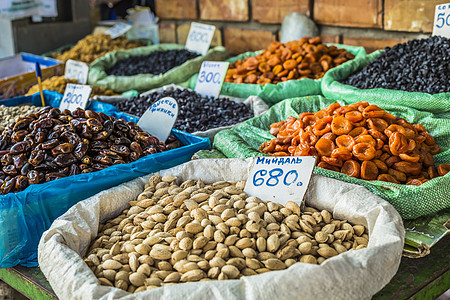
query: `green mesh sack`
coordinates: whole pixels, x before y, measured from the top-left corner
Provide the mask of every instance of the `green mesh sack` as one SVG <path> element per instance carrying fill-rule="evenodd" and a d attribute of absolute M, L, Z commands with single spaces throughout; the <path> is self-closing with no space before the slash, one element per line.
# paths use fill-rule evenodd
<path fill-rule="evenodd" d="M 321 95 L 321 82 L 323 78 L 317 80 L 305 78 L 306 79 L 292 80 L 275 84 L 257 85 L 259 84 L 246 84 L 224 83 L 220 94 L 241 98 L 246 98 L 252 95 L 260 96 L 269 106 L 277 103 L 285 99 L 304 96 L 315 95 Z M 367 56 L 364 47 L 359 47 L 336 44 L 329 44 L 331 45 L 335 45 L 339 48 L 343 48 L 355 55 L 355 61 Z M 226 60 L 231 63 L 249 56 L 254 56 L 262 52 L 263 50 L 255 52 L 248 52 Z M 198 73 L 191 78 L 190 83 L 191 89 L 195 89 L 196 81 L 197 83 Z M 348 62 L 341 65 L 345 66 Z"/>
<path fill-rule="evenodd" d="M 271 124 L 285 119 L 289 116 L 297 117 L 300 112 L 315 112 L 335 102 L 320 96 L 311 96 L 299 98 L 288 99 L 272 107 L 264 114 L 246 121 L 229 129 L 218 133 L 215 138 L 214 146 L 228 157 L 233 158 L 244 158 L 265 155 L 258 152 L 258 148 L 265 141 L 270 140 L 274 137 L 268 132 Z M 392 204 L 404 219 L 412 219 L 437 212 L 450 206 L 450 174 L 430 180 L 419 186 L 405 185 L 379 181 L 370 181 L 359 179 L 337 172 L 316 167 L 314 173 L 352 183 L 364 186 L 369 190 L 383 198 Z M 431 135 L 435 138 L 436 142 L 442 149 L 441 153 L 434 156 L 436 164 L 446 163 L 450 165 L 450 119 L 442 119 L 429 112 L 423 112 L 390 104 L 380 104 L 379 106 L 396 116 L 404 118 L 413 123 L 423 124 Z M 338 101 L 342 106 L 350 103 L 346 101 Z"/>
<path fill-rule="evenodd" d="M 322 81 L 322 92 L 324 96 L 330 99 L 345 99 L 350 102 L 357 102 L 363 99 L 377 105 L 385 103 L 410 107 L 418 110 L 436 113 L 441 113 L 450 112 L 450 93 L 431 94 L 418 92 L 411 92 L 381 88 L 371 89 L 361 89 L 338 82 L 345 79 L 354 73 L 362 69 L 381 54 L 383 50 L 378 50 L 363 58 L 351 61 L 332 69 L 325 74 Z"/>
<path fill-rule="evenodd" d="M 130 90 L 135 90 L 143 92 L 169 84 L 178 84 L 187 81 L 191 76 L 199 71 L 203 61 L 208 60 L 222 60 L 228 57 L 228 51 L 223 47 L 216 47 L 209 50 L 206 55 L 197 57 L 169 70 L 165 73 L 157 75 L 149 74 L 141 74 L 130 76 L 118 76 L 108 75 L 106 71 L 118 62 L 131 56 L 145 55 L 155 51 L 164 50 L 184 49 L 184 45 L 170 44 L 160 44 L 151 46 L 143 47 L 127 50 L 119 50 L 109 53 L 93 62 L 90 67 L 88 78 L 89 84 L 99 86 L 119 92 L 124 92 Z"/>

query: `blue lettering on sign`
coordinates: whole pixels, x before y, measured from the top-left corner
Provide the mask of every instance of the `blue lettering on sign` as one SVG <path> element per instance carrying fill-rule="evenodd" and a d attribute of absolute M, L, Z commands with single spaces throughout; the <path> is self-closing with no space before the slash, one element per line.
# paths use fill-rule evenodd
<path fill-rule="evenodd" d="M 297 170 L 290 170 L 285 175 L 283 169 L 279 168 L 275 168 L 269 171 L 263 169 L 255 172 L 252 179 L 253 186 L 260 186 L 265 185 L 269 187 L 273 187 L 277 186 L 281 184 L 287 186 L 291 186 L 293 183 L 297 186 L 301 186 L 304 184 L 300 181 L 297 181 L 299 176 Z M 267 179 L 266 175 L 269 175 Z"/>
<path fill-rule="evenodd" d="M 273 164 L 277 165 L 294 164 L 298 164 L 302 163 L 302 159 L 299 157 L 279 157 L 273 158 L 261 157 L 257 157 L 256 159 L 256 163 L 254 164 L 264 164 L 269 165 Z"/>

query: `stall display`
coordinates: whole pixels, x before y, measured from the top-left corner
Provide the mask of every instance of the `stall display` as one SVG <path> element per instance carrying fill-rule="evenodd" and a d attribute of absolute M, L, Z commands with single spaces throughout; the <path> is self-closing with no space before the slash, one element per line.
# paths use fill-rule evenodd
<path fill-rule="evenodd" d="M 68 50 L 61 53 L 54 53 L 52 56 L 56 59 L 64 62 L 70 59 L 84 62 L 90 64 L 99 58 L 112 51 L 123 49 L 131 49 L 144 46 L 146 45 L 139 42 L 127 40 L 124 36 L 120 36 L 112 40 L 109 34 L 100 33 L 86 36 L 86 37 L 78 41 L 76 45 Z"/>
<path fill-rule="evenodd" d="M 226 75 L 225 82 L 236 83 L 256 84 L 263 85 L 270 83 L 274 84 L 285 81 L 305 78 L 316 79 L 322 78 L 326 72 L 330 69 L 355 58 L 355 55 L 340 47 L 323 45 L 320 37 L 308 38 L 310 37 L 304 37 L 297 41 L 291 41 L 286 43 L 272 42 L 267 49 L 255 56 L 248 56 L 243 59 L 239 59 L 231 64 Z"/>
<path fill-rule="evenodd" d="M 313 264 L 321 264 L 327 259 L 348 251 L 366 248 L 369 242 L 368 230 L 362 225 L 353 225 L 344 220 L 334 219 L 329 211 L 305 207 L 302 213 L 299 205 L 291 200 L 284 205 L 250 196 L 244 192 L 245 181 L 219 181 L 206 185 L 200 180 L 188 180 L 178 185 L 176 175 L 153 175 L 145 186 L 145 190 L 120 215 L 100 226 L 100 232 L 90 246 L 90 250 L 84 260 L 98 278 L 102 285 L 113 286 L 134 293 L 178 282 L 194 282 L 205 278 L 221 280 L 234 279 L 288 268 L 297 262 Z M 157 278 L 147 278 L 154 272 L 162 276 Z M 113 247 L 106 246 L 113 242 Z M 116 234 L 112 236 L 113 229 Z"/>
<path fill-rule="evenodd" d="M 129 113 L 139 117 L 155 102 L 165 97 L 172 97 L 178 102 L 179 108 L 178 117 L 174 127 L 190 133 L 200 131 L 204 131 L 219 127 L 233 125 L 248 119 L 254 116 L 249 107 L 243 103 L 235 102 L 227 98 L 214 99 L 213 97 L 204 97 L 191 90 L 174 88 L 176 89 L 157 91 L 130 98 L 129 100 L 113 104 L 121 111 Z"/>
<path fill-rule="evenodd" d="M 54 76 L 47 79 L 42 82 L 42 88 L 45 90 L 55 91 L 63 95 L 66 88 L 66 85 L 70 83 L 76 84 L 79 82 L 75 79 L 68 79 L 63 76 Z M 106 89 L 96 86 L 92 86 L 91 96 L 109 96 L 118 95 L 114 91 Z M 26 94 L 27 96 L 32 95 L 39 92 L 39 85 L 37 84 L 30 88 Z"/>
<path fill-rule="evenodd" d="M 229 59 L 230 65 L 221 93 L 224 95 L 242 98 L 246 98 L 252 95 L 256 95 L 262 98 L 267 104 L 272 105 L 288 98 L 321 94 L 321 85 L 322 77 L 333 68 L 347 65 L 350 61 L 362 59 L 367 56 L 364 48 L 335 44 L 326 45 L 321 43 L 320 37 L 314 38 L 303 38 L 298 41 L 291 41 L 284 44 L 273 42 L 267 49 L 255 52 L 248 52 Z M 198 76 L 198 73 L 190 79 L 190 87 L 195 88 Z"/>
<path fill-rule="evenodd" d="M 11 124 L 19 117 L 21 117 L 38 112 L 41 108 L 42 107 L 38 107 L 30 105 L 24 104 L 26 105 L 19 106 L 15 106 L 11 107 L 3 105 L 0 105 L 0 135 L 6 127 Z"/>
<path fill-rule="evenodd" d="M 267 155 L 259 151 L 259 147 L 265 142 L 275 138 L 270 133 L 270 125 L 287 119 L 291 116 L 297 117 L 302 113 L 317 112 L 335 103 L 335 101 L 319 96 L 288 99 L 274 106 L 264 114 L 241 123 L 228 130 L 221 131 L 215 137 L 214 146 L 228 157 L 236 157 L 243 158 Z M 375 180 L 365 180 L 323 168 L 315 167 L 314 173 L 352 183 L 361 185 L 390 202 L 399 212 L 404 219 L 412 219 L 435 213 L 450 206 L 450 199 L 449 174 L 433 178 L 418 186 Z M 427 112 L 421 112 L 413 109 L 380 103 L 378 107 L 398 118 L 402 118 L 413 124 L 422 124 L 415 127 L 423 129 L 421 125 L 425 128 L 428 134 L 424 132 L 417 137 L 418 142 L 425 137 L 426 142 L 422 142 L 419 157 L 427 157 L 427 166 L 431 166 L 433 156 L 436 165 L 444 164 L 450 164 L 450 119 L 441 117 Z M 389 174 L 398 180 L 396 176 L 403 176 L 400 172 L 412 172 L 402 167 L 411 163 L 403 161 L 398 155 L 388 155 L 392 157 L 385 164 L 391 166 Z M 355 148 L 360 150 L 369 149 L 375 138 L 370 134 L 377 134 L 370 127 L 370 123 L 366 122 L 370 128 L 362 128 L 355 130 L 352 134 L 360 130 L 362 134 L 367 130 L 369 136 L 360 138 L 366 144 Z M 426 148 L 437 150 L 437 146 L 429 146 L 427 142 L 432 145 L 431 136 L 442 151 L 432 156 L 423 153 Z M 317 139 L 312 127 L 303 136 L 308 138 L 303 142 L 311 142 Z M 331 140 L 327 141 L 323 140 L 318 148 L 322 150 L 329 150 L 327 145 L 331 145 Z M 357 165 L 349 162 L 344 169 L 349 174 L 353 167 L 357 170 Z M 316 131 L 331 129 L 331 125 L 323 124 L 323 127 L 317 126 Z M 340 146 L 346 146 L 346 141 L 353 141 L 349 138 L 347 139 L 339 138 Z M 375 170 L 372 164 L 365 163 L 367 171 Z M 306 125 L 311 125 L 310 121 L 315 121 L 314 115 L 310 115 Z M 326 155 L 328 162 L 326 166 L 330 165 L 329 162 L 336 162 L 331 156 Z M 420 181 L 425 181 L 427 174 L 422 173 L 422 165 L 418 174 L 425 177 Z M 339 100 L 341 106 L 352 104 L 346 101 Z M 371 123 L 377 126 L 383 123 L 372 119 Z M 383 151 L 390 153 L 390 147 L 388 143 Z M 392 144 L 395 151 L 400 138 Z M 377 170 L 384 167 L 378 160 Z M 330 138 L 334 138 L 333 132 L 324 136 Z M 441 174 L 445 174 L 447 167 L 441 169 Z M 290 144 L 291 138 L 286 136 L 286 142 Z M 294 142 L 302 140 L 299 135 Z M 432 174 L 436 174 L 435 169 L 431 167 Z M 393 131 L 394 136 L 401 137 Z M 396 162 L 398 167 L 392 167 Z M 388 154 L 383 154 L 386 159 Z M 285 160 L 281 156 L 279 160 Z M 418 183 L 416 180 L 410 183 Z"/>
<path fill-rule="evenodd" d="M 181 65 L 187 61 L 195 58 L 199 56 L 199 54 L 185 49 L 173 49 L 175 50 L 160 51 L 156 51 L 146 55 L 132 56 L 122 60 L 120 60 L 105 72 L 109 75 L 122 76 L 129 76 L 141 74 L 149 74 L 158 75 L 166 72 L 177 66 Z"/>
<path fill-rule="evenodd" d="M 29 89 L 29 88 L 37 83 L 35 71 L 35 65 L 37 61 L 41 67 L 42 79 L 46 79 L 53 76 L 64 74 L 64 66 L 61 62 L 54 59 L 40 56 L 28 53 L 20 53 L 15 56 L 2 59 L 0 59 L 0 100 L 3 101 L 7 99 L 24 95 Z"/>
<path fill-rule="evenodd" d="M 385 50 L 375 59 L 363 68 L 342 81 L 342 83 L 353 86 L 360 89 L 369 89 L 380 88 L 432 94 L 445 93 L 450 92 L 450 65 L 448 61 L 450 54 L 450 40 L 444 37 L 438 36 L 432 36 L 426 39 L 412 40 L 408 42 L 399 44 Z"/>
<path fill-rule="evenodd" d="M 426 39 L 414 40 L 394 46 L 383 51 L 376 51 L 361 59 L 352 61 L 345 65 L 331 70 L 324 76 L 322 83 L 322 92 L 327 98 L 336 100 L 343 99 L 353 102 L 364 100 L 377 104 L 389 103 L 395 105 L 414 108 L 418 110 L 436 113 L 450 113 L 450 94 L 449 77 L 450 71 L 448 61 L 450 54 L 450 39 L 438 36 L 433 36 Z"/>
<path fill-rule="evenodd" d="M 145 66 L 145 70 L 158 70 L 158 72 L 171 66 L 173 67 L 166 72 L 158 74 L 139 74 L 127 76 L 122 76 L 108 75 L 107 71 L 119 62 L 128 59 L 136 60 L 132 58 L 145 56 L 149 58 L 154 54 L 161 58 L 161 53 L 174 53 L 175 50 L 183 50 L 185 46 L 174 44 L 162 44 L 128 50 L 120 50 L 107 54 L 93 63 L 90 67 L 88 78 L 89 84 L 96 85 L 119 92 L 124 92 L 130 90 L 135 90 L 143 92 L 170 84 L 180 84 L 185 82 L 194 74 L 200 70 L 201 64 L 205 61 L 223 60 L 228 57 L 228 53 L 224 47 L 216 47 L 209 49 L 206 55 L 202 56 L 197 56 L 184 62 L 180 65 L 174 66 L 170 63 L 166 66 Z M 169 61 L 164 58 L 161 63 L 166 63 Z"/>
<path fill-rule="evenodd" d="M 450 170 L 450 164 L 441 164 L 436 168 L 433 156 L 439 153 L 441 149 L 422 124 L 412 124 L 405 119 L 396 117 L 375 105 L 371 105 L 367 102 L 359 102 L 341 107 L 340 103 L 334 103 L 316 113 L 302 112 L 297 118 L 290 116 L 284 121 L 277 122 L 270 125 L 270 134 L 277 138 L 262 143 L 258 150 L 263 153 L 276 156 L 307 156 L 312 155 L 317 157 L 317 166 L 333 171 L 340 172 L 353 177 L 368 180 L 377 180 L 410 185 L 420 185 L 436 177 L 446 175 Z"/>
<path fill-rule="evenodd" d="M 19 118 L 13 123 L 0 135 L 1 167 L 0 175 L 1 191 L 3 195 L 14 192 L 19 192 L 26 189 L 29 185 L 43 183 L 69 176 L 93 172 L 104 169 L 110 166 L 135 161 L 146 155 L 162 152 L 182 146 L 183 145 L 172 136 L 165 143 L 145 132 L 132 122 L 126 122 L 106 115 L 88 110 L 77 109 L 72 113 L 67 110 L 62 112 L 58 109 L 47 106 L 36 113 Z"/>
<path fill-rule="evenodd" d="M 19 264 L 26 266 L 37 266 L 37 244 L 43 232 L 48 229 L 53 221 L 76 203 L 108 188 L 149 173 L 174 166 L 189 160 L 195 152 L 211 148 L 209 139 L 191 135 L 175 129 L 171 133 L 182 145 L 181 147 L 144 156 L 134 161 L 127 163 L 116 164 L 95 172 L 68 176 L 40 184 L 32 184 L 23 191 L 1 195 L 0 208 L 0 268 L 15 266 Z M 41 101 L 39 93 L 33 95 L 7 100 L 8 105 L 32 104 L 38 106 Z M 45 103 L 54 107 L 59 107 L 62 95 L 58 93 L 44 90 Z M 131 121 L 130 117 L 117 111 L 111 111 L 109 117 L 122 118 L 126 122 Z M 89 104 L 88 109 L 99 112 L 106 112 L 96 100 Z M 55 125 L 60 130 L 71 129 L 74 124 Z M 102 142 L 93 140 L 90 144 L 94 145 Z M 49 120 L 40 125 L 50 124 Z M 130 123 L 122 128 L 134 125 Z M 70 131 L 66 135 L 73 136 Z M 56 119 L 52 122 L 60 123 Z M 139 142 L 146 144 L 145 140 Z M 87 141 L 83 136 L 82 141 Z M 42 135 L 38 130 L 38 136 Z"/>
<path fill-rule="evenodd" d="M 306 208 L 302 211 L 292 198 L 284 205 L 248 196 L 242 191 L 251 161 L 223 159 L 193 161 L 161 172 L 157 175 L 151 174 L 103 192 L 74 206 L 44 233 L 39 246 L 39 265 L 59 298 L 156 298 L 160 299 L 188 297 L 198 299 L 210 299 L 219 293 L 230 298 L 241 298 L 242 293 L 258 299 L 291 299 L 301 294 L 308 298 L 314 295 L 322 299 L 331 294 L 339 298 L 356 299 L 369 298 L 384 286 L 396 272 L 400 261 L 404 232 L 398 213 L 387 203 L 364 188 L 316 175 L 312 177 L 306 197 Z"/>

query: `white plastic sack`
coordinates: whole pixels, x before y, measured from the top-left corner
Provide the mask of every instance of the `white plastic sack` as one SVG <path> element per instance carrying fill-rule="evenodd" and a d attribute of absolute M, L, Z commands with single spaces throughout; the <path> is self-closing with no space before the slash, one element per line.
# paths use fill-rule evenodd
<path fill-rule="evenodd" d="M 234 102 L 243 103 L 248 107 L 249 107 L 255 117 L 261 115 L 269 109 L 268 105 L 258 96 L 251 96 L 246 99 L 226 96 L 218 96 L 228 98 Z M 211 138 L 210 139 L 212 145 L 214 141 L 214 136 L 219 132 L 223 130 L 231 128 L 234 124 L 229 126 L 223 126 L 211 129 L 204 131 L 199 131 L 192 133 L 194 135 Z M 182 87 L 174 84 L 170 84 L 159 88 L 153 89 L 141 94 L 143 96 L 157 92 L 168 90 L 180 89 L 184 89 L 191 90 L 191 89 Z M 113 104 L 116 103 L 129 100 L 130 99 L 125 97 L 109 96 L 99 97 L 98 96 L 97 100 L 107 103 Z"/>
<path fill-rule="evenodd" d="M 97 236 L 98 224 L 117 216 L 128 206 L 128 201 L 133 200 L 141 193 L 150 176 L 145 176 L 102 192 L 77 204 L 53 223 L 49 230 L 44 233 L 39 244 L 39 265 L 59 299 L 193 299 L 314 299 L 368 299 L 388 283 L 397 271 L 402 254 L 404 231 L 400 216 L 390 204 L 362 187 L 313 174 L 306 197 L 307 205 L 320 209 L 326 209 L 332 212 L 334 217 L 367 226 L 369 230 L 369 243 L 367 248 L 349 251 L 329 259 L 320 265 L 297 263 L 285 270 L 269 272 L 236 280 L 193 282 L 166 286 L 135 294 L 130 294 L 117 288 L 101 286 L 95 276 L 82 259 L 85 255 L 91 241 Z M 245 180 L 252 160 L 232 159 L 204 159 L 190 162 L 159 172 L 163 176 L 169 174 L 178 176 L 180 180 L 195 179 L 201 178 L 206 184 L 221 180 Z"/>

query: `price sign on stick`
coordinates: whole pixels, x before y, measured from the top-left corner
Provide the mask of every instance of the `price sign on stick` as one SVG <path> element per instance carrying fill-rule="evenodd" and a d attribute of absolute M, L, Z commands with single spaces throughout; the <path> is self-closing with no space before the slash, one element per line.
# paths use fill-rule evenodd
<path fill-rule="evenodd" d="M 171 131 L 176 121 L 178 113 L 178 105 L 175 99 L 171 97 L 165 97 L 151 105 L 138 121 L 137 125 L 147 132 L 158 138 L 160 141 L 165 142 L 170 134 Z"/>
<path fill-rule="evenodd" d="M 85 63 L 69 59 L 66 63 L 65 66 L 65 72 L 64 77 L 68 79 L 75 79 L 81 84 L 86 84 L 88 78 L 89 66 Z"/>
<path fill-rule="evenodd" d="M 86 85 L 71 84 L 67 84 L 59 109 L 62 111 L 66 109 L 73 111 L 79 107 L 85 109 L 87 105 L 92 89 L 90 86 Z"/>
<path fill-rule="evenodd" d="M 303 202 L 303 198 L 306 192 L 316 160 L 314 156 L 300 156 L 298 157 L 256 157 L 253 162 L 244 190 L 248 195 L 258 197 L 264 200 L 268 200 L 285 205 L 287 201 L 292 200 L 299 204 Z"/>
<path fill-rule="evenodd" d="M 431 35 L 437 35 L 442 36 L 448 38 L 450 38 L 450 3 L 446 3 L 448 4 L 442 4 L 436 5 L 435 12 L 434 24 L 433 29 L 433 34 Z"/>
<path fill-rule="evenodd" d="M 210 96 L 216 98 L 219 96 L 225 77 L 229 64 L 228 62 L 203 61 L 196 84 L 195 91 L 203 96 Z"/>
<path fill-rule="evenodd" d="M 209 49 L 215 30 L 215 26 L 192 22 L 186 43 L 185 48 L 191 51 L 199 53 L 202 55 L 205 55 Z"/>
<path fill-rule="evenodd" d="M 119 23 L 117 24 L 105 31 L 105 34 L 109 34 L 110 35 L 112 39 L 114 39 L 125 33 L 131 29 L 132 27 L 132 25 L 125 23 Z"/>

